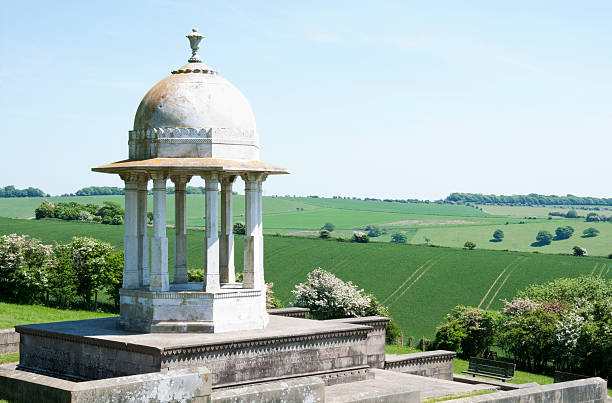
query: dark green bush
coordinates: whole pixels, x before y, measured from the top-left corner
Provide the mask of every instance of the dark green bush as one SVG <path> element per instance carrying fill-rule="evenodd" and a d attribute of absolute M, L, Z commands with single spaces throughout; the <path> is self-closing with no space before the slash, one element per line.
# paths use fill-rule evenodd
<path fill-rule="evenodd" d="M 233 224 L 233 233 L 237 235 L 245 235 L 246 231 L 246 227 L 244 222 L 237 222 Z"/>
<path fill-rule="evenodd" d="M 326 222 L 320 229 L 322 230 L 326 230 L 330 232 L 333 232 L 335 230 L 335 226 L 334 224 L 330 222 Z"/>
<path fill-rule="evenodd" d="M 354 232 L 352 237 L 351 240 L 352 242 L 361 243 L 365 243 L 369 242 L 369 238 L 368 235 L 362 232 L 357 231 L 355 232 Z"/>

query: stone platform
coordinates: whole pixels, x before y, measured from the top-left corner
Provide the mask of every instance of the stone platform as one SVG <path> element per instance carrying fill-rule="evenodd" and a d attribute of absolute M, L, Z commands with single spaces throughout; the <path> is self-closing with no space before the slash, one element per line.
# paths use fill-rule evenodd
<path fill-rule="evenodd" d="M 337 378 L 345 374 L 362 374 L 364 380 L 369 369 L 367 339 L 373 327 L 332 321 L 319 321 L 271 315 L 269 323 L 265 329 L 214 334 L 202 333 L 181 333 L 177 334 L 153 333 L 135 333 L 117 329 L 118 318 L 110 318 L 20 326 L 15 329 L 21 336 L 19 369 L 72 380 L 93 380 L 156 372 L 167 369 L 206 367 L 211 371 L 213 388 L 219 388 L 312 375 L 327 376 Z"/>
<path fill-rule="evenodd" d="M 170 291 L 160 292 L 144 289 L 120 289 L 120 319 L 117 324 L 120 329 L 134 332 L 161 333 L 215 333 L 251 329 L 264 329 L 268 322 L 268 315 L 266 309 L 265 290 L 242 288 L 242 283 L 221 284 L 221 288 L 214 292 L 203 292 L 203 283 L 193 282 L 184 284 L 170 284 Z"/>

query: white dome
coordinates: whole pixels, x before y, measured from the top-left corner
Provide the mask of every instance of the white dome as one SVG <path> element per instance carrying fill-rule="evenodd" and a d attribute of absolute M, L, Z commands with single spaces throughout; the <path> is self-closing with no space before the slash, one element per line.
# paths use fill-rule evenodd
<path fill-rule="evenodd" d="M 199 60 L 195 47 L 193 56 L 189 59 L 189 63 L 178 69 L 151 88 L 141 101 L 134 119 L 134 130 L 130 132 L 130 159 L 167 158 L 212 158 L 246 160 L 257 160 L 259 156 L 259 144 L 254 115 L 246 99 L 238 89 Z"/>

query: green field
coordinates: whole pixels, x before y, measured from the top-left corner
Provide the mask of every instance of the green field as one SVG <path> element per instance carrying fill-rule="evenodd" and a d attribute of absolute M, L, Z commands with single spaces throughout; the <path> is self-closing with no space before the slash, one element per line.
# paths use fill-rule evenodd
<path fill-rule="evenodd" d="M 568 256 L 481 250 L 468 251 L 456 248 L 436 248 L 423 246 L 382 243 L 361 244 L 294 237 L 265 236 L 266 281 L 273 282 L 276 294 L 283 302 L 289 302 L 294 284 L 305 280 L 307 273 L 319 266 L 333 272 L 344 280 L 351 280 L 367 291 L 373 293 L 390 308 L 391 314 L 398 322 L 406 335 L 432 337 L 436 326 L 455 305 L 462 304 L 499 309 L 502 305 L 501 299 L 510 299 L 517 291 L 533 283 L 541 283 L 560 277 L 572 277 L 584 274 L 593 274 L 612 279 L 612 260 L 593 257 L 579 258 Z M 123 228 L 119 226 L 46 220 L 41 221 L 0 218 L 0 233 L 23 233 L 32 235 L 47 243 L 68 241 L 73 235 L 87 235 L 108 241 L 118 248 L 122 248 Z M 194 268 L 203 267 L 204 231 L 193 229 L 188 231 L 188 265 Z M 242 267 L 242 237 L 236 237 L 236 267 Z M 168 228 L 170 268 L 172 265 L 174 231 Z"/>
<path fill-rule="evenodd" d="M 407 203 L 320 198 L 265 197 L 263 203 L 264 230 L 266 234 L 277 234 L 315 237 L 324 222 L 335 223 L 336 229 L 332 236 L 349 238 L 355 230 L 362 230 L 368 225 L 377 225 L 387 232 L 380 237 L 370 239 L 374 242 L 389 242 L 393 234 L 400 232 L 406 235 L 409 243 L 418 244 L 432 243 L 443 246 L 462 247 L 466 240 L 474 241 L 479 249 L 490 249 L 547 253 L 571 253 L 572 247 L 578 245 L 586 248 L 590 255 L 606 256 L 612 252 L 612 223 L 587 223 L 582 219 L 547 218 L 549 211 L 568 211 L 572 206 L 564 206 L 564 209 L 548 207 L 481 206 L 483 210 L 468 206 L 430 203 Z M 41 203 L 42 198 L 0 198 L 0 217 L 31 218 L 35 209 Z M 569 240 L 555 241 L 550 245 L 541 247 L 532 245 L 539 230 L 548 230 L 553 233 L 557 226 L 572 225 L 577 230 Z M 204 195 L 188 195 L 187 222 L 189 227 L 204 228 Z M 101 204 L 108 199 L 123 204 L 123 196 L 77 196 L 71 197 L 51 197 L 51 201 L 76 201 L 83 204 L 88 203 Z M 244 221 L 244 196 L 236 195 L 234 206 L 234 221 Z M 169 195 L 167 204 L 168 224 L 174 224 L 174 195 Z M 591 226 L 600 230 L 600 236 L 592 238 L 581 238 L 582 231 Z M 492 234 L 496 229 L 502 229 L 505 234 L 504 242 L 490 242 Z M 599 214 L 612 214 L 607 207 L 600 207 Z M 582 215 L 586 214 L 587 210 L 578 210 Z M 527 219 L 523 217 L 538 217 L 535 219 Z M 149 209 L 153 205 L 149 199 Z M 95 231 L 108 231 L 102 228 Z"/>

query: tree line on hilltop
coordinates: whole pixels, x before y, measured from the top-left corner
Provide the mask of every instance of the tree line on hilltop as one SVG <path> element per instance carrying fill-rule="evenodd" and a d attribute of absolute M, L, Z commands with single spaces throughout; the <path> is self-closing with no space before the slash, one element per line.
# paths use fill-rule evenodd
<path fill-rule="evenodd" d="M 609 206 L 612 205 L 612 198 L 582 197 L 576 196 L 569 194 L 565 196 L 532 194 L 524 195 L 488 195 L 477 193 L 451 193 L 444 201 L 451 203 L 495 204 L 510 205 L 605 205 Z"/>
<path fill-rule="evenodd" d="M 42 197 L 46 194 L 40 189 L 32 187 L 29 187 L 25 189 L 16 189 L 14 185 L 10 185 L 5 187 L 0 187 L 0 197 L 4 198 L 27 197 Z"/>

